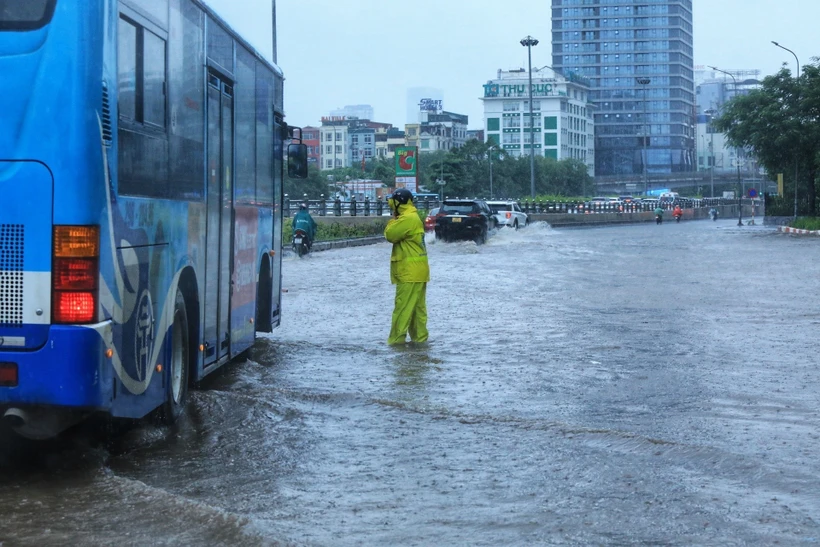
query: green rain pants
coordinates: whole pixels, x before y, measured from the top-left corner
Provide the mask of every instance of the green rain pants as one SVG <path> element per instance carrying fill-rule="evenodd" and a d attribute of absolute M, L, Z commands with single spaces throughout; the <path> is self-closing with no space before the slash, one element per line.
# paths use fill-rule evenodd
<path fill-rule="evenodd" d="M 408 333 L 412 342 L 422 343 L 428 341 L 426 298 L 426 283 L 414 283 L 400 283 L 396 284 L 395 306 L 393 312 L 391 329 L 388 341 L 389 345 L 404 344 Z"/>

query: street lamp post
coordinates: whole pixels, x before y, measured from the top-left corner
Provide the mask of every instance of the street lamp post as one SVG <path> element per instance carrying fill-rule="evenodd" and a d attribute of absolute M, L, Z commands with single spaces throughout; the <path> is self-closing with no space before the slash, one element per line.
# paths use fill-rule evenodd
<path fill-rule="evenodd" d="M 714 149 L 714 130 L 712 126 L 712 122 L 715 112 L 712 108 L 704 112 L 709 116 L 708 130 L 710 134 L 709 155 L 708 161 L 710 164 L 710 175 L 711 193 L 711 197 L 715 198 L 714 189 L 714 170 L 715 166 Z"/>
<path fill-rule="evenodd" d="M 493 145 L 488 148 L 487 152 L 489 160 L 489 173 L 490 195 L 490 199 L 494 199 L 493 183 L 493 179 L 492 156 L 492 151 L 497 148 Z"/>
<path fill-rule="evenodd" d="M 742 219 L 742 185 L 740 165 L 740 150 L 739 146 L 736 150 L 736 156 L 738 187 L 738 226 L 743 226 Z M 713 66 L 709 66 L 710 69 L 720 72 L 729 76 L 732 78 L 734 84 L 735 96 L 737 96 L 738 92 L 737 82 L 735 76 L 731 73 Z"/>
<path fill-rule="evenodd" d="M 646 77 L 639 77 L 635 79 L 637 83 L 642 86 L 643 92 L 643 109 L 644 113 L 643 118 L 643 123 L 644 127 L 642 140 L 643 142 L 643 156 L 642 161 L 644 184 L 644 195 L 648 195 L 648 174 L 647 163 L 648 159 L 647 150 L 647 138 L 648 140 L 647 132 L 647 109 L 646 98 L 647 86 L 651 83 L 651 79 Z"/>
<path fill-rule="evenodd" d="M 444 162 L 442 158 L 440 165 L 440 177 L 436 180 L 436 184 L 440 187 L 440 203 L 443 203 L 444 198 L 443 189 L 446 183 L 443 174 L 443 164 Z"/>
<path fill-rule="evenodd" d="M 535 146 L 533 113 L 532 76 L 532 65 L 531 48 L 540 42 L 529 35 L 520 41 L 521 45 L 528 48 L 529 89 L 529 108 L 530 130 L 530 164 L 531 186 L 531 198 L 535 199 L 535 175 L 534 160 Z"/>
<path fill-rule="evenodd" d="M 799 156 L 796 155 L 795 162 L 795 179 L 794 183 L 795 187 L 794 192 L 794 218 L 797 219 L 798 213 L 798 191 L 797 187 L 798 181 Z M 800 73 L 800 64 L 797 55 L 791 50 L 781 45 L 777 41 L 772 41 L 772 44 L 791 53 L 795 57 L 796 63 L 796 79 L 799 85 Z M 799 100 L 799 93 L 800 89 L 798 84 L 797 89 L 797 96 Z"/>

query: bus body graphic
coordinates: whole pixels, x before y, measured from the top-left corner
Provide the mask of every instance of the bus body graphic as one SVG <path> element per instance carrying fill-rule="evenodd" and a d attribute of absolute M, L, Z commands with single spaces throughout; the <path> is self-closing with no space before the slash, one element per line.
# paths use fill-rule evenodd
<path fill-rule="evenodd" d="M 138 419 L 167 403 L 173 378 L 170 372 L 181 338 L 173 325 L 187 324 L 186 379 L 196 382 L 251 347 L 258 332 L 270 332 L 280 322 L 283 152 L 283 75 L 234 32 L 202 0 L 31 0 L 0 13 L 0 72 L 9 84 L 0 101 L 0 191 L 4 197 L 0 210 L 0 412 L 21 434 L 45 438 L 93 412 Z"/>

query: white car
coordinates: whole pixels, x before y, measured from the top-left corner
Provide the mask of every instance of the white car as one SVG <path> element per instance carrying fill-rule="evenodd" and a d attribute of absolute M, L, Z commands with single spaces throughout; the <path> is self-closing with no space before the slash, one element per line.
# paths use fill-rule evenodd
<path fill-rule="evenodd" d="M 487 204 L 490 208 L 497 221 L 497 226 L 507 226 L 517 229 L 526 226 L 529 222 L 528 215 L 522 211 L 517 202 L 513 201 L 487 201 Z"/>

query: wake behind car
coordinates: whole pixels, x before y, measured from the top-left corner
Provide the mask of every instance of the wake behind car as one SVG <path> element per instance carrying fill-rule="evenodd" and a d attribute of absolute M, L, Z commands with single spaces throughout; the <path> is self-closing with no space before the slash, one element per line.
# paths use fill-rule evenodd
<path fill-rule="evenodd" d="M 496 219 L 497 225 L 511 227 L 517 229 L 526 226 L 529 222 L 528 215 L 522 211 L 517 202 L 513 201 L 488 201 L 487 203 Z"/>
<path fill-rule="evenodd" d="M 474 240 L 478 245 L 485 242 L 490 231 L 497 227 L 496 219 L 486 202 L 482 200 L 456 199 L 446 199 L 443 204 L 436 219 L 435 232 L 436 238 L 445 241 L 460 240 Z"/>

